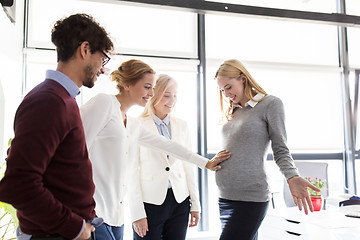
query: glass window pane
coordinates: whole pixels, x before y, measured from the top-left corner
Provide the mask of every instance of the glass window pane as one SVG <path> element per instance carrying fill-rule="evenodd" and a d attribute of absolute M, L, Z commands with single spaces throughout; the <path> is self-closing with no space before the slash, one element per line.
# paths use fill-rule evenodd
<path fill-rule="evenodd" d="M 196 13 L 190 12 L 151 8 L 147 6 L 143 7 L 128 5 L 122 5 L 117 1 L 98 2 L 94 1 L 64 0 L 53 1 L 43 0 L 30 0 L 29 9 L 28 42 L 29 47 L 50 48 L 54 48 L 50 37 L 51 33 L 51 29 L 56 20 L 74 13 L 87 13 L 92 15 L 109 32 L 114 42 L 116 52 L 146 55 L 158 55 L 197 58 L 197 17 Z"/>
<path fill-rule="evenodd" d="M 333 152 L 341 152 L 343 148 L 343 135 L 340 76 L 339 69 L 335 68 L 333 69 L 297 68 L 289 66 L 286 69 L 284 65 L 264 65 L 245 63 L 246 67 L 259 84 L 270 94 L 274 95 L 282 99 L 285 109 L 288 140 L 288 146 L 292 152 L 306 151 Z M 216 82 L 213 77 L 220 63 L 208 66 L 207 96 L 208 148 L 208 152 L 215 152 L 219 150 L 219 139 L 221 139 L 218 122 L 219 117 L 219 107 Z M 326 85 L 326 91 L 323 89 Z"/>
<path fill-rule="evenodd" d="M 0 165 L 5 161 L 6 151 L 8 147 L 7 145 L 9 138 L 14 136 L 13 129 L 13 123 L 16 110 L 21 100 L 22 78 L 22 48 L 20 32 L 20 28 L 15 24 L 11 23 L 5 12 L 1 8 L 0 17 L 1 35 L 0 40 L 1 44 L 0 49 L 0 64 L 1 68 L 0 85 L 0 148 Z"/>
<path fill-rule="evenodd" d="M 357 0 L 345 0 L 346 6 L 346 13 L 350 15 L 353 15 L 360 16 L 360 2 Z"/>
<path fill-rule="evenodd" d="M 270 0 L 272 1 L 264 0 L 205 0 L 212 2 L 218 2 L 234 4 L 243 5 L 274 8 L 294 10 L 298 10 L 316 12 L 332 13 L 336 12 L 336 1 L 332 0 L 318 0 L 314 1 L 306 0 L 294 0 L 290 1 L 286 0 Z"/>
<path fill-rule="evenodd" d="M 312 64 L 338 66 L 337 39 L 337 30 L 336 26 L 313 24 L 300 22 L 271 20 L 263 18 L 254 18 L 234 16 L 212 15 L 206 15 L 206 56 L 211 59 L 228 58 L 240 58 L 244 61 L 277 62 L 281 63 Z"/>
<path fill-rule="evenodd" d="M 360 54 L 359 56 L 360 48 L 360 44 L 359 46 L 360 38 L 360 28 L 347 28 L 348 38 L 348 47 L 349 63 L 352 68 L 360 68 Z"/>
<path fill-rule="evenodd" d="M 360 120 L 359 103 L 358 103 L 356 113 L 354 107 L 356 106 L 354 105 L 355 99 L 355 93 L 356 91 L 359 95 L 359 89 L 355 90 L 356 82 L 356 78 L 359 78 L 355 71 L 350 71 L 349 78 L 349 82 L 350 90 L 349 88 L 350 94 L 350 98 L 354 112 L 352 113 L 356 114 L 357 122 L 355 123 L 354 124 L 356 128 L 355 143 L 355 150 L 358 151 L 359 151 L 360 147 L 360 130 L 359 126 Z M 359 157 L 357 153 L 355 157 Z"/>
<path fill-rule="evenodd" d="M 356 191 L 357 189 L 357 195 L 359 195 L 360 191 L 360 170 L 359 172 L 360 166 L 360 160 L 358 159 L 356 160 L 355 161 L 355 174 L 357 187 Z"/>
<path fill-rule="evenodd" d="M 46 74 L 46 70 L 50 69 L 55 70 L 57 65 L 56 51 L 34 50 L 29 50 L 29 48 L 26 52 L 26 74 L 25 78 L 26 80 L 24 92 L 24 96 L 33 88 L 40 83 L 45 80 Z"/>

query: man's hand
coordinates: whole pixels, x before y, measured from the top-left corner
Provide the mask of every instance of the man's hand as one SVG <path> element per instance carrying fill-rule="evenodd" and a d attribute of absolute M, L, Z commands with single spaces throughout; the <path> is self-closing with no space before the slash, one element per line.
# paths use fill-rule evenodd
<path fill-rule="evenodd" d="M 210 160 L 209 160 L 205 167 L 210 170 L 215 171 L 220 169 L 221 167 L 221 166 L 217 164 L 219 164 L 230 157 L 231 153 L 230 152 L 226 150 L 223 150 L 219 152 Z"/>
<path fill-rule="evenodd" d="M 294 202 L 298 207 L 301 212 L 302 208 L 307 216 L 308 212 L 308 207 L 311 212 L 313 212 L 313 206 L 307 189 L 308 187 L 314 190 L 315 191 L 320 192 L 320 189 L 317 188 L 310 183 L 310 182 L 299 176 L 296 176 L 289 179 L 288 180 L 289 188 L 293 198 Z"/>
<path fill-rule="evenodd" d="M 143 218 L 138 220 L 134 222 L 133 221 L 133 226 L 134 230 L 140 237 L 144 237 L 145 236 L 147 231 L 149 231 L 148 228 L 147 218 Z"/>
<path fill-rule="evenodd" d="M 78 240 L 87 240 L 91 237 L 91 233 L 96 230 L 95 229 L 94 226 L 91 225 L 91 223 L 85 223 L 84 229 L 83 230 L 81 234 L 77 239 Z"/>
<path fill-rule="evenodd" d="M 197 226 L 200 219 L 200 213 L 197 211 L 193 211 L 191 212 L 190 213 L 190 220 L 189 227 L 193 227 Z"/>

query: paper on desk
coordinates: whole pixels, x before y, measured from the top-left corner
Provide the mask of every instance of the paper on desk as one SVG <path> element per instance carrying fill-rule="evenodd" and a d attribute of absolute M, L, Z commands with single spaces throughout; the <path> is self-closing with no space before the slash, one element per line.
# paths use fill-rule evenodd
<path fill-rule="evenodd" d="M 334 234 L 337 238 L 339 240 L 360 240 L 360 237 L 355 235 L 355 234 L 347 232 L 334 232 Z"/>
<path fill-rule="evenodd" d="M 320 226 L 324 228 L 334 229 L 337 228 L 349 228 L 360 227 L 360 219 L 347 217 L 342 212 L 336 211 L 322 211 L 318 212 L 314 212 L 308 219 L 309 223 Z"/>

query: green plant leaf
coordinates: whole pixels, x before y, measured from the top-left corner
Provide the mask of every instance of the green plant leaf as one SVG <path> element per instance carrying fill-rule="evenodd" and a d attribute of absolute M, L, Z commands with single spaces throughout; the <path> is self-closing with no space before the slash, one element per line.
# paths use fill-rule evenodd
<path fill-rule="evenodd" d="M 14 138 L 9 138 L 8 143 L 8 147 L 10 147 L 11 143 L 13 139 Z"/>

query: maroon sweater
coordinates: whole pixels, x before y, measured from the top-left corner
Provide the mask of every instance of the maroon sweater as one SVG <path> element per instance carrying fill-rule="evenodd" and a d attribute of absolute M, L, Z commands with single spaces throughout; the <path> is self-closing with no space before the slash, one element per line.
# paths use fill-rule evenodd
<path fill-rule="evenodd" d="M 24 233 L 32 235 L 59 234 L 68 239 L 73 239 L 79 234 L 83 223 L 83 219 L 88 220 L 95 217 L 95 202 L 93 198 L 94 188 L 91 163 L 88 156 L 83 128 L 77 103 L 60 84 L 52 80 L 47 79 L 32 90 L 24 99 L 17 110 L 14 122 L 14 128 L 15 136 L 8 151 L 7 166 L 4 178 L 0 181 L 0 201 L 12 204 L 17 210 L 20 228 Z"/>

